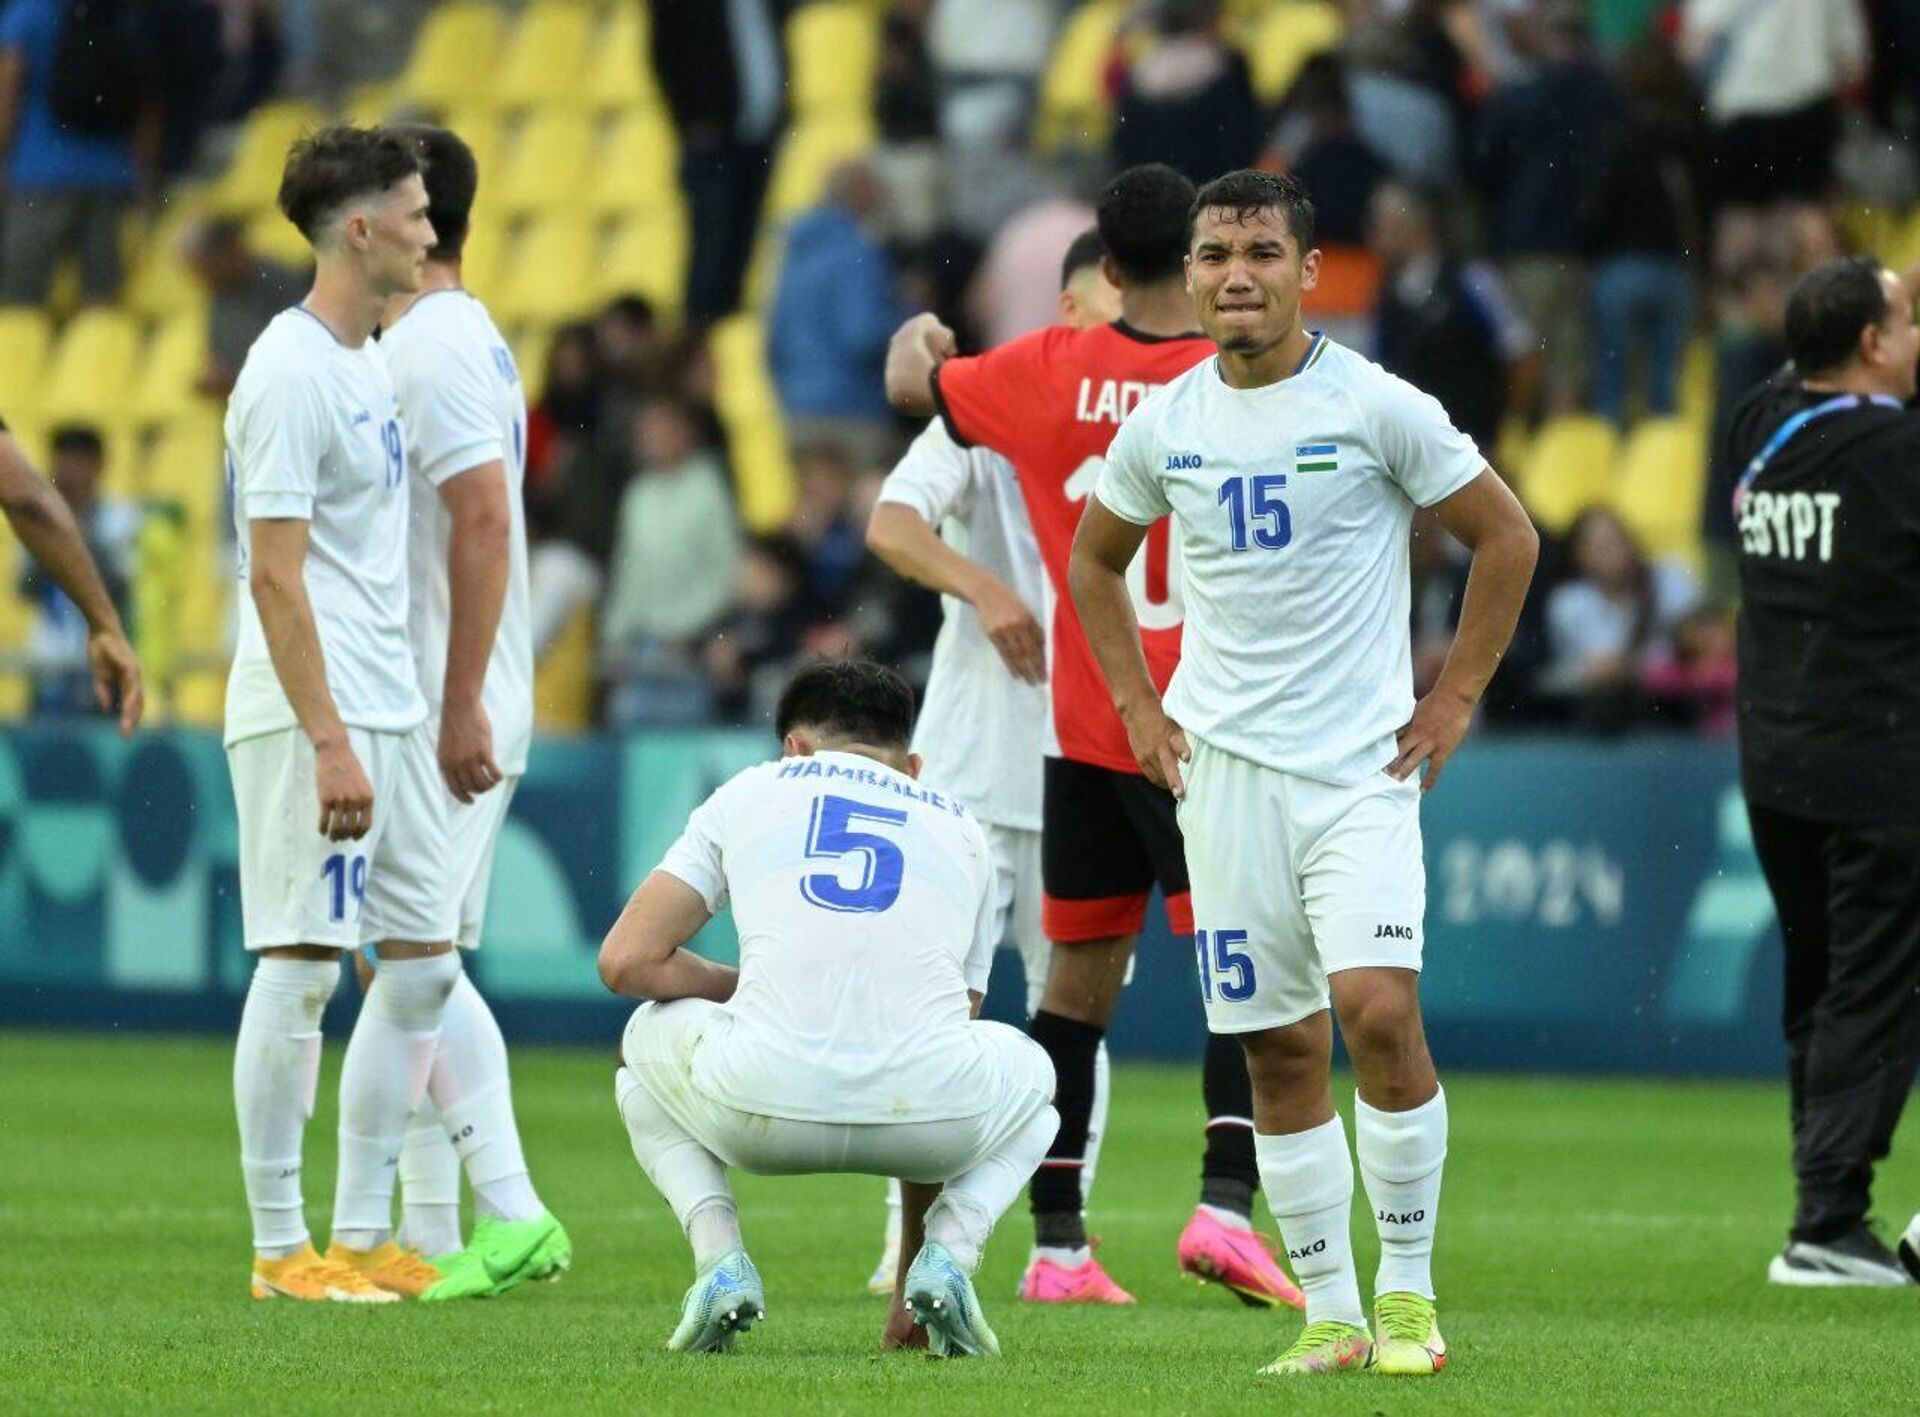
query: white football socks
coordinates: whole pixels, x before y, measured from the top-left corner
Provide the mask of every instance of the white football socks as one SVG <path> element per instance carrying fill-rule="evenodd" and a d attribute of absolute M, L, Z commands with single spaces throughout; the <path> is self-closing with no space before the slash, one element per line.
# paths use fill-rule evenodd
<path fill-rule="evenodd" d="M 1366 1322 L 1359 1296 L 1350 1233 L 1350 1216 L 1353 1191 L 1353 1165 L 1341 1119 L 1337 1116 L 1305 1132 L 1278 1135 L 1254 1134 L 1260 1176 L 1287 1249 L 1289 1261 L 1306 1298 L 1306 1321 L 1337 1320 L 1364 1327 Z"/>
<path fill-rule="evenodd" d="M 446 1004 L 429 1080 L 430 1094 L 473 1186 L 478 1214 L 514 1221 L 536 1220 L 546 1213 L 531 1183 L 513 1107 L 507 1050 L 498 1023 L 481 995 L 463 970 Z"/>
<path fill-rule="evenodd" d="M 321 1055 L 320 1017 L 340 978 L 339 959 L 257 958 L 239 1026 L 234 1065 L 234 1092 L 246 1193 L 252 1217 L 255 1250 L 275 1258 L 294 1253 L 309 1241 L 300 1186 L 303 1131 L 313 1109 Z"/>
<path fill-rule="evenodd" d="M 994 1153 L 948 1183 L 928 1211 L 926 1219 L 926 1238 L 944 1245 L 969 1272 L 976 1266 L 993 1226 L 1019 1196 L 1052 1143 L 1059 1126 L 1059 1115 L 1051 1106 L 1042 1107 Z"/>
<path fill-rule="evenodd" d="M 615 1097 L 637 1162 L 672 1210 L 693 1247 L 696 1271 L 740 1243 L 739 1217 L 723 1163 L 693 1140 L 666 1112 L 626 1066 L 616 1072 Z"/>
<path fill-rule="evenodd" d="M 340 1086 L 339 1160 L 333 1224 L 333 1241 L 360 1251 L 374 1248 L 391 1237 L 391 1213 L 398 1158 L 412 1113 L 425 1093 L 446 1002 L 462 971 L 457 953 L 450 952 L 418 958 L 379 961 L 346 1052 Z"/>
<path fill-rule="evenodd" d="M 1103 1037 L 1095 1054 L 1094 1083 L 1087 1138 L 1081 1174 L 1083 1211 L 1089 1206 L 1100 1152 L 1107 1126 L 1111 1097 L 1111 1064 L 1107 1042 Z"/>
<path fill-rule="evenodd" d="M 402 1200 L 401 1244 L 427 1257 L 450 1254 L 463 1248 L 460 1225 L 460 1162 L 437 1110 L 429 1096 L 421 1101 L 411 1119 L 401 1151 L 398 1169 Z"/>
<path fill-rule="evenodd" d="M 1431 1300 L 1435 1297 L 1431 1275 L 1431 1258 L 1448 1134 L 1448 1121 L 1444 1090 L 1422 1105 L 1406 1112 L 1380 1112 L 1355 1095 L 1356 1145 L 1360 1168 L 1380 1237 L 1381 1251 L 1375 1294 L 1413 1292 Z"/>

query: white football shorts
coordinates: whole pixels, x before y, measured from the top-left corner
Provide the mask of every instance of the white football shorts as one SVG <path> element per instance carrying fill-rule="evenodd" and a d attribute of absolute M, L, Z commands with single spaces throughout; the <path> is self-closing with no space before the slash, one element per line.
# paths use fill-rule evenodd
<path fill-rule="evenodd" d="M 483 929 L 495 854 L 520 777 L 516 775 L 508 777 L 467 805 L 447 796 L 450 883 L 460 906 L 457 942 L 462 949 L 478 949 Z"/>
<path fill-rule="evenodd" d="M 448 795 L 425 726 L 402 734 L 348 728 L 350 743 L 374 790 L 371 830 L 358 841 L 332 841 L 320 831 L 314 749 L 303 730 L 295 728 L 245 739 L 227 749 L 236 800 L 239 866 L 245 946 L 251 950 L 300 944 L 328 945 L 346 949 L 387 940 L 438 942 L 454 939 L 460 910 L 448 876 Z"/>
<path fill-rule="evenodd" d="M 1382 773 L 1356 786 L 1337 786 L 1276 770 L 1224 753 L 1189 734 L 1193 755 L 1185 774 L 1187 793 L 1178 810 L 1191 880 L 1196 956 L 1210 1031 L 1237 1034 L 1288 1025 L 1329 1007 L 1327 975 L 1360 967 L 1422 968 L 1425 895 L 1418 775 L 1402 783 Z"/>

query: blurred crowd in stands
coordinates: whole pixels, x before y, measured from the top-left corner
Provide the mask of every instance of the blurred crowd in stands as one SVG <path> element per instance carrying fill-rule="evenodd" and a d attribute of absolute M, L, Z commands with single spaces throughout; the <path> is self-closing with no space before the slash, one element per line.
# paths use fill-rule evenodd
<path fill-rule="evenodd" d="M 1843 208 L 1910 209 L 1920 182 L 1920 8 L 1893 0 L 1141 0 L 1104 28 L 1087 19 L 1103 0 L 896 0 L 884 9 L 870 155 L 835 168 L 819 203 L 787 224 L 764 311 L 767 354 L 797 489 L 786 526 L 753 536 L 743 529 L 707 330 L 740 306 L 769 174 L 790 101 L 784 40 L 794 0 L 654 1 L 647 57 L 675 124 L 692 239 L 683 312 L 665 313 L 634 295 L 552 335 L 529 432 L 527 478 L 537 643 L 543 652 L 591 607 L 598 719 L 614 726 L 756 721 L 795 656 L 863 650 L 923 672 L 939 604 L 877 565 L 863 539 L 878 484 L 913 430 L 889 412 L 880 375 L 889 333 L 911 311 L 935 308 L 978 350 L 1053 321 L 1061 252 L 1092 220 L 1091 198 L 1119 166 L 1166 161 L 1197 181 L 1245 164 L 1298 172 L 1316 195 L 1326 274 L 1308 319 L 1435 394 L 1494 461 L 1545 420 L 1577 412 L 1621 426 L 1684 414 L 1688 347 L 1710 340 L 1712 372 L 1700 436 L 1780 361 L 1783 294 L 1797 272 L 1844 249 Z M 43 302 L 56 252 L 78 252 L 86 297 L 112 298 L 116 214 L 179 171 L 263 94 L 348 82 L 381 46 L 338 42 L 341 30 L 400 29 L 424 6 L 328 0 L 148 0 L 164 83 L 120 131 L 75 136 L 52 119 L 51 65 L 67 0 L 5 0 L 0 7 L 0 149 L 7 151 L 0 301 Z M 1590 506 L 1552 539 L 1519 641 L 1487 705 L 1488 723 L 1611 731 L 1657 724 L 1725 734 L 1734 694 L 1727 513 L 1710 489 L 1690 555 L 1650 555 L 1614 511 Z M 224 392 L 256 330 L 300 293 L 303 276 L 253 254 L 239 225 L 215 221 L 196 235 L 193 266 L 212 297 L 205 392 Z M 1415 676 L 1429 680 L 1445 653 L 1465 568 L 1437 526 L 1416 524 Z M 125 564 L 126 514 L 94 497 L 99 447 L 69 428 L 54 439 L 54 469 L 112 569 Z M 1105 130 L 1047 131 L 1049 66 L 1093 33 Z M 1305 40 L 1279 94 L 1261 94 L 1272 43 L 1332 18 L 1331 47 Z M 37 700 L 51 710 L 72 696 L 50 673 Z"/>

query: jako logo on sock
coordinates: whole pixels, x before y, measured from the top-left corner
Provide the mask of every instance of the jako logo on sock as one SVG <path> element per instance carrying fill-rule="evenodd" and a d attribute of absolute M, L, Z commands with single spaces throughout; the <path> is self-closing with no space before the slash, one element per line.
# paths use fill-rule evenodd
<path fill-rule="evenodd" d="M 1289 1258 L 1296 1261 L 1314 1255 L 1326 1252 L 1328 1241 L 1323 1238 L 1312 1245 L 1299 1250 L 1288 1249 Z"/>
<path fill-rule="evenodd" d="M 1424 1222 L 1425 1216 L 1424 1208 L 1410 1213 L 1394 1213 L 1381 1210 L 1375 1215 L 1378 1222 L 1389 1224 L 1406 1225 Z"/>

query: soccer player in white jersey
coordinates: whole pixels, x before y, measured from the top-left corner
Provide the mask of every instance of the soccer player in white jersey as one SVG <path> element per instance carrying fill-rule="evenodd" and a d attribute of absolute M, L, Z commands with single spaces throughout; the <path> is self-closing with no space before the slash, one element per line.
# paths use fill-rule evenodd
<path fill-rule="evenodd" d="M 600 976 L 614 992 L 648 1000 L 625 1030 L 615 1094 L 638 1161 L 674 1211 L 694 1250 L 695 1273 L 670 1350 L 723 1351 L 766 1310 L 762 1282 L 745 1250 L 727 1168 L 766 1174 L 839 1172 L 899 1177 L 905 1186 L 905 1255 L 884 1337 L 893 1347 L 924 1340 L 941 1356 L 996 1355 L 998 1347 L 970 1280 L 993 1225 L 1019 1193 L 1056 1131 L 1053 1070 L 1043 1051 L 1016 1029 L 976 1019 L 999 935 L 990 851 L 979 822 L 958 802 L 915 781 L 920 762 L 910 751 L 913 693 L 897 673 L 868 661 L 818 661 L 797 672 L 775 713 L 785 757 L 739 773 L 694 812 L 680 838 L 635 893 L 601 947 Z M 738 969 L 705 960 L 683 947 L 730 900 L 741 947 Z"/>
<path fill-rule="evenodd" d="M 1044 997 L 1051 948 L 1041 923 L 1041 827 L 1046 706 L 1045 573 L 1012 464 L 988 447 L 961 448 L 937 419 L 929 423 L 884 482 L 868 528 L 868 548 L 900 574 L 943 595 L 943 621 L 912 746 L 922 756 L 926 782 L 965 803 L 984 826 L 993 858 L 1000 937 L 1011 936 L 1022 960 L 1029 1017 Z M 1091 227 L 1072 243 L 1063 260 L 1059 307 L 1061 324 L 1082 329 L 1119 318 L 1119 291 L 1104 275 L 1105 245 Z M 1081 1179 L 1083 1193 L 1090 1192 L 1110 1099 L 1110 1071 L 1104 1039 L 1097 1054 L 1092 1114 Z M 878 1295 L 892 1292 L 900 1247 L 900 1190 L 890 1183 L 884 1249 L 867 1287 Z"/>
<path fill-rule="evenodd" d="M 1518 502 L 1433 399 L 1300 324 L 1300 295 L 1318 276 L 1311 201 L 1296 180 L 1238 171 L 1202 188 L 1192 211 L 1187 272 L 1199 319 L 1221 351 L 1143 401 L 1118 432 L 1071 553 L 1070 587 L 1143 771 L 1177 795 L 1193 888 L 1198 966 L 1211 1030 L 1240 1036 L 1253 1082 L 1257 1152 L 1262 1179 L 1306 1299 L 1307 1327 L 1267 1373 L 1321 1372 L 1368 1366 L 1393 1374 L 1436 1373 L 1446 1362 L 1429 1266 L 1447 1141 L 1446 1105 L 1425 1042 L 1418 1001 L 1425 891 L 1418 807 L 1458 744 L 1511 637 L 1537 555 L 1537 537 Z M 1428 507 L 1474 554 L 1456 638 L 1438 682 L 1416 706 L 1411 692 L 1409 530 L 1414 507 Z M 1164 707 L 1143 662 L 1123 575 L 1148 525 L 1172 512 L 1184 555 L 1188 634 Z M 1330 1092 L 1331 1004 L 1353 1062 L 1358 1160 L 1382 1242 L 1371 1335 L 1361 1306 L 1348 1229 L 1354 1166 Z"/>
<path fill-rule="evenodd" d="M 400 404 L 410 476 L 409 618 L 411 643 L 447 790 L 449 878 L 460 911 L 457 942 L 464 950 L 479 946 L 495 849 L 529 752 L 534 714 L 526 539 L 522 503 L 527 418 L 524 392 L 509 348 L 483 304 L 461 286 L 462 254 L 479 177 L 473 153 L 459 137 L 443 128 L 407 124 L 396 129 L 420 157 L 436 239 L 419 291 L 397 295 L 385 314 L 381 343 Z M 500 1294 L 526 1279 L 554 1274 L 571 1262 L 569 1238 L 532 1186 L 514 1113 L 505 1044 L 492 1012 L 463 970 L 446 1007 L 427 1095 L 415 1114 L 399 1163 L 403 1203 L 402 1243 L 429 1258 L 445 1278 L 425 1296 L 435 1300 Z M 459 1225 L 459 1172 L 462 1159 L 472 1183 L 477 1217 L 471 1244 L 463 1249 Z"/>
<path fill-rule="evenodd" d="M 258 958 L 240 1024 L 233 1076 L 244 1172 L 254 1231 L 254 1296 L 383 1303 L 424 1292 L 441 1276 L 391 1237 L 395 1160 L 433 1058 L 442 1012 L 461 970 L 453 942 L 458 914 L 446 874 L 444 795 L 407 638 L 407 466 L 397 398 L 373 333 L 392 296 L 417 289 L 433 235 L 417 157 L 396 134 L 341 125 L 302 138 L 288 155 L 278 205 L 314 248 L 317 274 L 305 302 L 278 315 L 251 348 L 229 403 L 225 435 L 239 551 L 239 634 L 227 691 L 225 738 L 235 793 L 244 939 Z M 323 1259 L 309 1242 L 300 1189 L 302 1139 L 319 1072 L 321 1014 L 339 979 L 341 954 L 366 943 L 382 958 L 346 1051 L 340 1086 L 339 1161 L 331 1245 Z"/>

